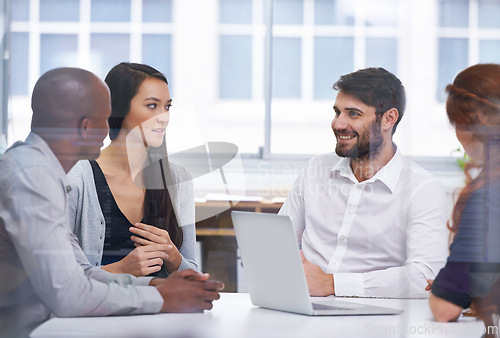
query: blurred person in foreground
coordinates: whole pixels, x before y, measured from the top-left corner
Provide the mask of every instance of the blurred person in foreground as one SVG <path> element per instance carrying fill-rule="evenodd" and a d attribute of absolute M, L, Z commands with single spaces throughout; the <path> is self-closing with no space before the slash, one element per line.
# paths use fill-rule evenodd
<path fill-rule="evenodd" d="M 222 289 L 223 283 L 208 280 L 208 275 L 189 270 L 175 272 L 165 279 L 146 277 L 138 278 L 125 274 L 113 274 L 91 265 L 80 248 L 76 239 L 69 228 L 67 196 L 70 190 L 66 174 L 79 159 L 97 159 L 108 131 L 107 119 L 111 111 L 109 90 L 104 82 L 88 71 L 76 68 L 57 68 L 46 73 L 37 81 L 32 94 L 32 117 L 31 132 L 25 141 L 15 143 L 0 158 L 0 335 L 8 337 L 27 336 L 29 332 L 52 316 L 67 317 L 121 315 L 167 312 L 197 312 L 212 308 L 212 301 L 219 298 L 218 290 Z"/>
<path fill-rule="evenodd" d="M 498 244 L 500 237 L 500 64 L 477 64 L 466 69 L 457 75 L 453 83 L 447 86 L 448 97 L 446 104 L 447 115 L 456 132 L 457 137 L 470 159 L 465 168 L 466 184 L 459 194 L 453 210 L 450 226 L 452 243 L 450 247 L 450 253 L 446 265 L 440 272 L 432 284 L 432 292 L 429 298 L 430 307 L 436 320 L 445 322 L 457 320 L 463 309 L 471 306 L 476 314 L 488 325 L 493 325 L 491 321 L 495 321 L 498 334 L 498 307 L 500 303 L 500 248 Z"/>

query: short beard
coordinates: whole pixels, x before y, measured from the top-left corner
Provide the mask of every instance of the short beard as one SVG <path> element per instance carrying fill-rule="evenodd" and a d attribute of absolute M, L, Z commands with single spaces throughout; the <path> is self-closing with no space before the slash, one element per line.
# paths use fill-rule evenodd
<path fill-rule="evenodd" d="M 383 138 L 381 130 L 381 120 L 377 116 L 376 120 L 370 126 L 368 131 L 365 131 L 360 137 L 357 133 L 358 139 L 356 144 L 350 148 L 339 147 L 339 143 L 337 143 L 335 151 L 338 156 L 353 159 L 360 159 L 362 160 L 370 158 L 376 158 L 379 156 L 381 147 L 383 143 Z"/>

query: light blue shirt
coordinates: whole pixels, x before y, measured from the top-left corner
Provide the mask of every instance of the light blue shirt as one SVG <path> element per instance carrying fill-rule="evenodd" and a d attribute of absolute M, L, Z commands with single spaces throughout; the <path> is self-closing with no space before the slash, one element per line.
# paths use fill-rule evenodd
<path fill-rule="evenodd" d="M 64 170 L 58 160 L 43 139 L 32 132 L 24 142 L 17 142 L 0 157 L 0 269 L 1 273 L 0 286 L 0 334 L 25 333 L 50 318 L 51 314 L 60 317 L 119 315 L 150 313 L 158 313 L 163 305 L 163 298 L 155 288 L 148 286 L 151 278 L 136 278 L 130 275 L 109 273 L 99 268 L 92 267 L 79 246 L 68 225 L 68 207 L 67 196 L 69 187 Z"/>

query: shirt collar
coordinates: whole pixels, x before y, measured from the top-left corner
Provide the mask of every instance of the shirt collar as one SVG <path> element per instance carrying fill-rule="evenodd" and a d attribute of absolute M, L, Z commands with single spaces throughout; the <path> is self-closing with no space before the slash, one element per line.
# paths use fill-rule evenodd
<path fill-rule="evenodd" d="M 61 164 L 51 149 L 45 141 L 38 135 L 35 132 L 31 131 L 25 141 L 26 144 L 30 144 L 39 149 L 42 154 L 46 157 L 49 162 L 49 164 L 56 174 L 61 177 L 63 181 L 65 186 L 68 188 L 69 184 L 67 180 L 66 173 L 63 168 Z"/>
<path fill-rule="evenodd" d="M 391 160 L 371 178 L 361 183 L 364 184 L 374 182 L 378 180 L 388 187 L 391 191 L 391 193 L 394 193 L 400 176 L 403 165 L 403 157 L 398 148 L 397 148 L 395 153 Z M 335 174 L 335 173 L 339 176 L 349 178 L 353 183 L 360 184 L 354 175 L 350 166 L 350 162 L 349 158 L 341 158 L 335 165 L 331 170 L 331 174 Z"/>
<path fill-rule="evenodd" d="M 350 166 L 350 162 L 349 158 L 343 157 L 334 165 L 331 171 L 331 175 L 335 175 L 348 178 L 349 179 L 354 183 L 359 183 L 355 177 Z"/>

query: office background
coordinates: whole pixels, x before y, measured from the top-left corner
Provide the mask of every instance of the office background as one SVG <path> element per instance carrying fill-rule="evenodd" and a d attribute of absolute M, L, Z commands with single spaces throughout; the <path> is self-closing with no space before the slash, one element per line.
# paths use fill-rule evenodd
<path fill-rule="evenodd" d="M 450 192 L 462 181 L 454 156 L 461 156 L 458 143 L 444 113 L 445 87 L 461 69 L 479 62 L 500 62 L 500 0 L 2 0 L 4 35 L 2 109 L 0 147 L 6 147 L 29 133 L 31 91 L 39 76 L 51 68 L 62 66 L 78 66 L 94 72 L 103 78 L 110 68 L 121 61 L 148 63 L 166 74 L 174 102 L 167 137 L 169 151 L 176 152 L 211 141 L 227 141 L 237 145 L 244 161 L 250 193 L 269 196 L 285 194 L 307 159 L 316 154 L 333 151 L 335 142 L 330 126 L 336 92 L 331 87 L 340 75 L 365 67 L 382 66 L 400 77 L 407 89 L 408 101 L 406 113 L 394 138 L 404 155 L 413 156 L 419 163 L 442 178 Z"/>
<path fill-rule="evenodd" d="M 60 66 L 76 66 L 88 69 L 103 77 L 112 66 L 124 60 L 152 64 L 168 76 L 174 103 L 168 143 L 172 149 L 186 148 L 198 142 L 177 136 L 176 129 L 196 130 L 199 139 L 231 142 L 238 145 L 241 153 L 268 158 L 305 156 L 332 151 L 334 144 L 330 126 L 335 92 L 330 88 L 340 75 L 368 66 L 383 66 L 401 78 L 408 91 L 408 105 L 406 114 L 395 137 L 404 154 L 415 156 L 447 157 L 459 146 L 446 119 L 444 111 L 445 87 L 459 70 L 478 62 L 500 62 L 500 1 L 493 0 L 135 0 L 11 0 L 4 3 L 10 10 L 10 52 L 4 55 L 10 62 L 10 79 L 8 110 L 2 113 L 8 127 L 7 145 L 28 133 L 30 113 L 29 98 L 33 86 L 39 76 L 49 69 Z M 265 38 L 270 31 L 273 38 Z"/>
<path fill-rule="evenodd" d="M 339 76 L 366 67 L 381 66 L 396 74 L 407 88 L 407 110 L 394 138 L 401 151 L 431 171 L 446 185 L 451 210 L 453 192 L 464 182 L 456 160 L 464 155 L 444 112 L 445 87 L 461 69 L 479 62 L 500 62 L 500 0 L 0 0 L 3 57 L 0 69 L 2 76 L 0 134 L 0 150 L 28 134 L 31 115 L 30 96 L 36 80 L 47 70 L 62 66 L 74 66 L 88 69 L 102 78 L 117 62 L 128 61 L 150 64 L 167 75 L 173 101 L 170 124 L 166 132 L 169 152 L 181 151 L 211 141 L 224 141 L 238 145 L 246 175 L 247 194 L 267 198 L 284 197 L 306 161 L 313 155 L 334 151 L 335 141 L 330 126 L 336 92 L 331 88 Z M 198 198 L 218 190 L 209 182 L 196 193 Z"/>

